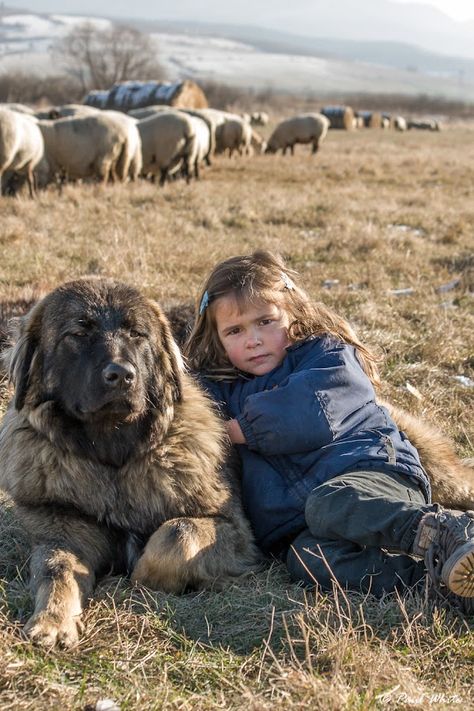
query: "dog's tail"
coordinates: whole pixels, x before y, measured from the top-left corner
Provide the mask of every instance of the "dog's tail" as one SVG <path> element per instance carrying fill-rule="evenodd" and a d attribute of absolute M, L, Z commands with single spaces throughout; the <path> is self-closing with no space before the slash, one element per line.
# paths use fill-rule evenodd
<path fill-rule="evenodd" d="M 382 402 L 383 406 L 387 408 L 399 429 L 404 431 L 412 444 L 416 447 L 420 456 L 421 462 L 431 481 L 433 501 L 438 502 L 448 508 L 467 510 L 474 510 L 474 459 L 461 460 L 457 455 L 454 448 L 454 443 L 434 426 L 410 414 L 401 408 L 387 402 Z"/>

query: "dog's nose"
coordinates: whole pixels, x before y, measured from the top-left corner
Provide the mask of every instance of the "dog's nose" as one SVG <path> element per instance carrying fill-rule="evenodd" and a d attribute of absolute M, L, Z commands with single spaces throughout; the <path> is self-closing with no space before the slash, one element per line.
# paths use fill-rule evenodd
<path fill-rule="evenodd" d="M 112 387 L 126 386 L 127 387 L 131 385 L 135 379 L 136 373 L 135 368 L 129 363 L 109 362 L 104 368 L 102 372 L 103 379 L 106 385 Z"/>

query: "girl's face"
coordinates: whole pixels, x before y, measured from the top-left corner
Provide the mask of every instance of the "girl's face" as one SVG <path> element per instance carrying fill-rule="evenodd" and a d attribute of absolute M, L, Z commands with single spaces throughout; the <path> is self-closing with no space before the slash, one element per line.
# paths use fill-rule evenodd
<path fill-rule="evenodd" d="M 290 343 L 288 336 L 289 319 L 285 311 L 276 304 L 260 301 L 245 305 L 241 309 L 233 295 L 219 297 L 213 304 L 215 320 L 218 336 L 232 365 L 242 371 L 254 375 L 264 375 L 280 364 L 286 355 L 286 348 Z"/>

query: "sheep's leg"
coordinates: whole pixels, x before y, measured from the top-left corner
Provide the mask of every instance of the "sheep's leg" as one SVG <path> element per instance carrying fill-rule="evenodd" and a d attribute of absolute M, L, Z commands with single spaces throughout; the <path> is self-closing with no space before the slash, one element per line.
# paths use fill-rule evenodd
<path fill-rule="evenodd" d="M 103 186 L 105 186 L 110 178 L 112 181 L 112 161 L 110 160 L 103 159 L 98 166 L 97 172 L 100 180 Z"/>
<path fill-rule="evenodd" d="M 312 145 L 312 154 L 318 153 L 317 152 L 319 148 L 319 141 L 317 140 L 315 140 Z"/>
<path fill-rule="evenodd" d="M 294 144 L 291 144 L 290 149 L 292 157 L 293 155 L 294 157 Z"/>
<path fill-rule="evenodd" d="M 189 160 L 187 156 L 184 160 L 183 165 L 183 173 L 185 177 L 187 185 L 188 184 L 189 184 L 191 180 L 190 167 Z"/>
<path fill-rule="evenodd" d="M 196 160 L 194 166 L 194 173 L 195 179 L 199 179 L 200 178 L 199 169 L 199 165 L 198 160 Z"/>
<path fill-rule="evenodd" d="M 36 195 L 35 186 L 35 181 L 33 171 L 31 167 L 32 166 L 29 166 L 26 175 L 28 184 L 30 199 L 34 199 Z"/>
<path fill-rule="evenodd" d="M 162 168 L 160 171 L 160 177 L 159 184 L 162 188 L 163 187 L 165 183 L 167 178 L 168 170 L 167 168 Z"/>

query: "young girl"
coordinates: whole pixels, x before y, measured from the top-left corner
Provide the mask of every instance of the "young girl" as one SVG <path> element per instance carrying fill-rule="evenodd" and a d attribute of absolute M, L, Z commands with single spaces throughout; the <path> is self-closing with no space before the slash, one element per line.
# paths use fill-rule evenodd
<path fill-rule="evenodd" d="M 295 275 L 280 258 L 262 250 L 247 256 L 233 257 L 215 266 L 200 296 L 196 323 L 185 349 L 190 368 L 197 372 L 226 417 L 229 437 L 239 450 L 242 466 L 242 495 L 259 547 L 285 561 L 292 579 L 330 589 L 334 579 L 344 588 L 377 594 L 415 585 L 423 579 L 427 568 L 434 585 L 467 611 L 474 605 L 474 513 L 443 510 L 430 502 L 430 485 L 415 448 L 397 427 L 385 408 L 377 404 L 374 387 L 379 381 L 375 359 L 346 321 L 321 304 L 313 303 L 295 281 Z"/>

